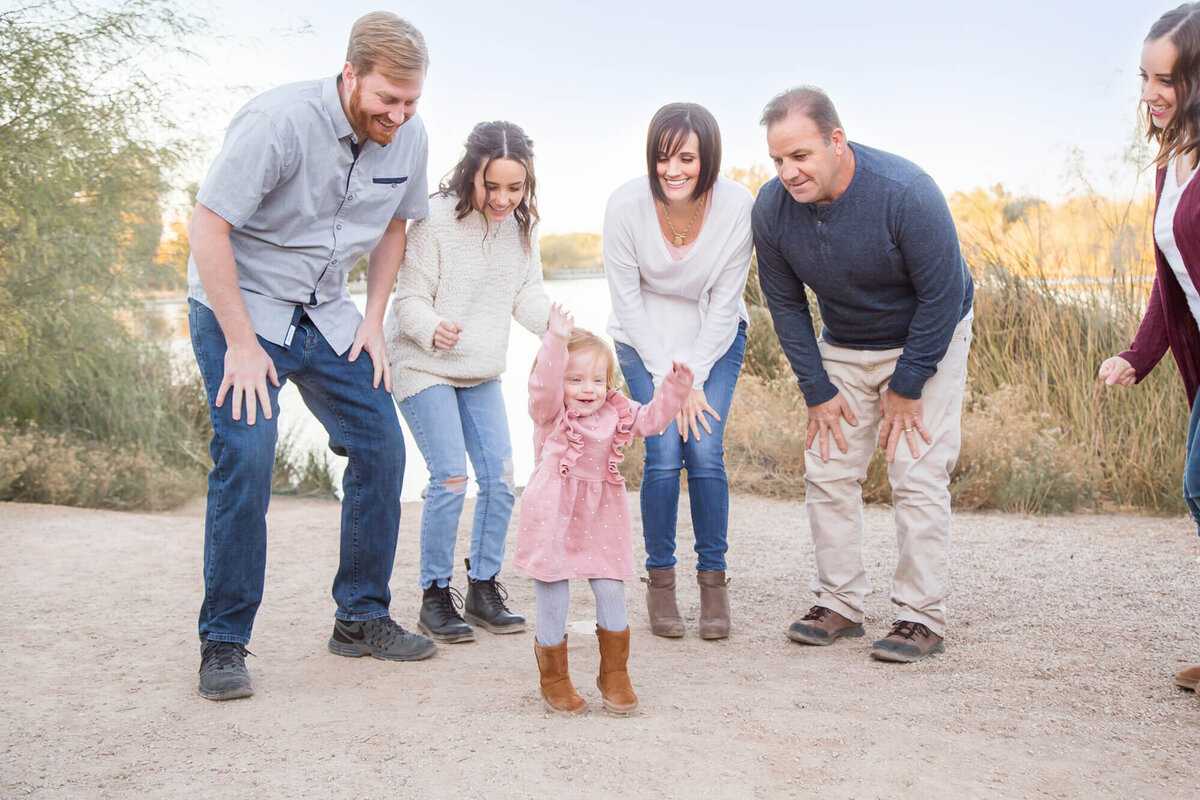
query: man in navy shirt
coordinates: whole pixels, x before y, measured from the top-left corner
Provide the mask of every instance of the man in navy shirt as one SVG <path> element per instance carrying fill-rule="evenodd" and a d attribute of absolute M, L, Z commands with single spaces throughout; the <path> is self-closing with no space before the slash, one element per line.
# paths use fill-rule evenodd
<path fill-rule="evenodd" d="M 778 337 L 808 406 L 806 446 L 806 506 L 815 547 L 815 605 L 789 628 L 789 638 L 802 643 L 827 646 L 843 636 L 863 636 L 864 598 L 870 589 L 863 564 L 861 486 L 876 446 L 885 449 L 899 545 L 891 598 L 899 609 L 892 631 L 872 645 L 871 655 L 880 660 L 910 662 L 944 650 L 945 602 L 949 584 L 950 474 L 959 453 L 962 399 L 971 331 L 973 286 L 944 197 L 927 173 L 900 157 L 848 141 L 832 102 L 819 88 L 801 87 L 780 94 L 767 105 L 761 119 L 778 176 L 760 189 L 752 215 L 760 281 Z M 820 338 L 815 332 L 805 287 L 815 294 L 823 323 Z"/>
<path fill-rule="evenodd" d="M 405 447 L 390 392 L 390 369 L 382 331 L 383 313 L 405 250 L 407 220 L 427 216 L 427 135 L 415 111 L 429 62 L 424 41 L 413 25 L 385 11 L 361 17 L 352 28 L 346 62 L 338 75 L 276 88 L 251 100 L 230 122 L 224 144 L 200 189 L 190 223 L 189 300 L 192 344 L 206 388 L 213 431 L 204 550 L 205 597 L 199 619 L 201 662 L 198 692 L 207 699 L 226 700 L 253 694 L 244 658 L 263 591 L 267 535 L 265 517 L 270 496 L 280 386 L 293 380 L 307 406 L 328 431 L 330 449 L 349 458 L 344 477 L 339 568 L 331 590 L 337 606 L 329 650 L 340 655 L 418 661 L 435 653 L 434 642 L 400 628 L 389 616 L 389 583 L 397 541 Z M 361 256 L 369 254 L 365 317 L 347 291 L 347 272 Z"/>

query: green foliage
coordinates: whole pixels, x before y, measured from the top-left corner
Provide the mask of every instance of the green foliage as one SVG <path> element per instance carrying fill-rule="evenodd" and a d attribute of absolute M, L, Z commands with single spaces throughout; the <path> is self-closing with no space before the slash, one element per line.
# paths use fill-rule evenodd
<path fill-rule="evenodd" d="M 290 436 L 285 435 L 280 437 L 276 447 L 272 483 L 272 492 L 278 494 L 330 498 L 334 497 L 335 478 L 328 450 L 305 450 Z"/>
<path fill-rule="evenodd" d="M 352 284 L 366 280 L 369 266 L 369 256 L 362 256 L 355 264 L 349 272 L 347 278 L 348 282 Z"/>
<path fill-rule="evenodd" d="M 164 176 L 186 150 L 172 135 L 163 102 L 172 93 L 159 80 L 161 61 L 201 25 L 163 0 L 126 0 L 106 8 L 87 8 L 61 0 L 47 0 L 0 12 L 0 160 L 0 336 L 0 423 L 12 429 L 39 430 L 43 441 L 95 451 L 143 452 L 146 465 L 184 465 L 194 471 L 205 421 L 199 388 L 182 388 L 142 311 L 139 293 L 148 288 L 178 284 L 178 264 L 160 263 L 157 254 L 162 231 L 160 198 L 167 187 Z M 105 504 L 103 500 L 77 491 L 69 501 Z M 138 505 L 123 494 L 119 506 Z"/>
<path fill-rule="evenodd" d="M 559 235 L 548 235 L 540 238 L 539 242 L 544 278 L 563 277 L 571 273 L 603 273 L 600 236 L 592 233 L 571 233 Z"/>

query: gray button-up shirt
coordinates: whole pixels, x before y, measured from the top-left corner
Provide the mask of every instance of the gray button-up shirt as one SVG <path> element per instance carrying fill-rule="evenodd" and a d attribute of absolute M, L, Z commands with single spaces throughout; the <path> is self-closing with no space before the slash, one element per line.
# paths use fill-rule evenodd
<path fill-rule="evenodd" d="M 340 356 L 349 349 L 362 318 L 346 287 L 347 273 L 359 259 L 374 249 L 392 219 L 421 219 L 428 215 L 427 164 L 428 136 L 417 115 L 400 127 L 393 142 L 385 147 L 370 140 L 357 142 L 340 102 L 336 77 L 286 85 L 264 93 L 247 103 L 230 122 L 222 148 L 197 195 L 197 201 L 233 225 L 231 239 L 243 301 L 257 335 L 282 346 L 290 344 L 292 325 L 301 307 Z M 210 306 L 192 257 L 188 265 L 189 297 Z"/>

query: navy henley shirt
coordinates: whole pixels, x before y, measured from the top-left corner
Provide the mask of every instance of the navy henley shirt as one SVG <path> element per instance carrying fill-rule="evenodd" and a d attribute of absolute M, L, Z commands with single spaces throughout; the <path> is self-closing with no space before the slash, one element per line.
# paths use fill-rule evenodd
<path fill-rule="evenodd" d="M 834 202 L 822 205 L 796 202 L 776 177 L 760 188 L 753 210 L 753 229 L 760 281 L 779 340 L 809 407 L 831 400 L 838 391 L 828 377 L 820 357 L 805 285 L 816 294 L 826 341 L 833 345 L 865 350 L 903 348 L 888 387 L 901 396 L 916 400 L 947 350 L 955 327 L 972 308 L 973 282 L 961 253 L 955 226 L 943 194 L 925 171 L 901 157 L 851 142 L 856 167 L 849 186 Z"/>

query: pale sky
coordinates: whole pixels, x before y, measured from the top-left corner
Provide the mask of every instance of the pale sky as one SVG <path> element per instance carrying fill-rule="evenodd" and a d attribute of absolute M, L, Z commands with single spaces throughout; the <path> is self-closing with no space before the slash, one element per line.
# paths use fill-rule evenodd
<path fill-rule="evenodd" d="M 621 183 L 644 172 L 645 130 L 655 110 L 669 101 L 696 101 L 713 112 L 723 132 L 723 167 L 769 166 L 763 129 L 757 123 L 762 107 L 778 91 L 802 83 L 818 85 L 832 95 L 850 139 L 899 154 L 927 169 L 945 193 L 1003 182 L 1011 191 L 1055 198 L 1064 193 L 1067 153 L 1078 147 L 1095 179 L 1103 182 L 1115 171 L 1131 176 L 1119 159 L 1135 131 L 1138 59 L 1149 25 L 1176 2 L 1046 0 L 819 3 L 748 0 L 662 4 L 616 0 L 600 3 L 419 0 L 384 4 L 354 0 L 210 0 L 209 15 L 227 39 L 199 43 L 207 62 L 189 67 L 191 107 L 199 111 L 195 180 L 203 176 L 234 110 L 255 94 L 279 84 L 331 75 L 341 69 L 349 28 L 359 15 L 382 7 L 410 19 L 426 36 L 432 62 L 418 110 L 430 134 L 430 186 L 452 167 L 473 124 L 505 118 L 522 126 L 534 141 L 543 234 L 600 230 L 606 197 Z"/>

